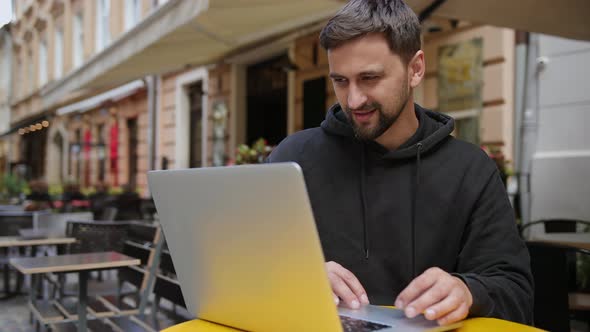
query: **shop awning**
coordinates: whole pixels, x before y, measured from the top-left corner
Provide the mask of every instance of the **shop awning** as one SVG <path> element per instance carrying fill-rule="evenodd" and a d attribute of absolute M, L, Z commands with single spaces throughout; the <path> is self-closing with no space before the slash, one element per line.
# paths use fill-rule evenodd
<path fill-rule="evenodd" d="M 60 116 L 75 112 L 80 113 L 96 108 L 108 101 L 117 101 L 131 95 L 144 88 L 145 84 L 142 80 L 136 80 L 116 88 L 92 97 L 57 109 L 56 115 Z"/>
<path fill-rule="evenodd" d="M 44 109 L 65 105 L 82 92 L 87 95 L 140 78 L 148 74 L 162 73 L 189 65 L 199 65 L 215 62 L 227 54 L 247 45 L 291 31 L 295 28 L 318 22 L 330 16 L 344 3 L 340 0 L 193 0 L 189 1 L 171 0 L 164 5 L 111 45 L 88 61 L 85 65 L 45 88 L 42 92 Z"/>
<path fill-rule="evenodd" d="M 477 23 L 526 31 L 554 35 L 572 39 L 590 40 L 590 0 L 457 0 L 405 0 L 417 13 L 424 13 L 430 9 L 431 15 Z"/>
<path fill-rule="evenodd" d="M 0 138 L 3 138 L 15 133 L 20 129 L 23 129 L 31 126 L 32 125 L 36 125 L 42 122 L 50 119 L 51 114 L 47 112 L 42 113 L 34 115 L 26 118 L 14 123 L 12 123 L 9 129 L 3 133 L 0 133 Z"/>
<path fill-rule="evenodd" d="M 346 2 L 341 0 L 171 0 L 164 5 L 84 65 L 59 81 L 53 82 L 42 91 L 43 109 L 49 109 L 64 105 L 83 95 L 91 95 L 147 75 L 161 73 L 181 68 L 187 65 L 199 65 L 213 63 L 244 48 L 310 24 L 327 19 Z M 418 14 L 436 16 L 579 39 L 590 40 L 590 0 L 406 0 Z"/>

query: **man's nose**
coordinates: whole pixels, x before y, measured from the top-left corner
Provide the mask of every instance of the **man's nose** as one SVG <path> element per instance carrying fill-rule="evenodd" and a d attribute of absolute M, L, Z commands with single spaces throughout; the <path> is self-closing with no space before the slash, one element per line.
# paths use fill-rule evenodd
<path fill-rule="evenodd" d="M 353 109 L 358 109 L 362 107 L 367 102 L 367 98 L 365 94 L 359 89 L 355 86 L 351 86 L 349 92 L 347 100 L 348 105 L 348 108 Z"/>

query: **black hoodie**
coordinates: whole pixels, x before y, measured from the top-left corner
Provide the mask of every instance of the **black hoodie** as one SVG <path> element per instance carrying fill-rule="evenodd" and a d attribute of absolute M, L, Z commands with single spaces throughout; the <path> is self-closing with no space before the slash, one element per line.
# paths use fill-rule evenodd
<path fill-rule="evenodd" d="M 533 288 L 528 252 L 517 231 L 514 215 L 496 166 L 480 147 L 452 138 L 454 123 L 453 118 L 414 106 L 419 125 L 415 134 L 396 150 L 390 151 L 374 141 L 364 142 L 356 139 L 353 130 L 338 104 L 329 110 L 320 127 L 301 131 L 288 137 L 276 147 L 269 158 L 269 162 L 295 161 L 302 167 L 326 261 L 335 261 L 351 271 L 361 282 L 372 304 L 392 305 L 396 297 L 413 279 L 430 267 L 438 267 L 461 278 L 468 286 L 473 296 L 470 315 L 495 317 L 525 323 L 532 323 Z"/>

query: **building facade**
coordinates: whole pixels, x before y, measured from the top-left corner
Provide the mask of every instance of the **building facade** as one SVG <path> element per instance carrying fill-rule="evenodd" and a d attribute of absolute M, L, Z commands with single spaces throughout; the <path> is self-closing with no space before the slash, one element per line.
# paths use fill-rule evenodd
<path fill-rule="evenodd" d="M 231 160 L 236 146 L 242 143 L 250 144 L 259 137 L 267 139 L 270 144 L 276 144 L 288 134 L 319 125 L 323 119 L 327 108 L 337 101 L 328 75 L 329 71 L 326 53 L 319 45 L 319 27 L 309 29 L 298 29 L 282 40 L 268 43 L 232 56 L 217 64 L 162 76 L 162 82 L 159 130 L 160 136 L 158 160 L 164 160 L 165 166 L 176 168 L 207 166 L 214 165 L 215 117 L 215 105 L 224 104 L 228 109 L 225 127 L 225 161 Z M 476 143 L 500 148 L 511 161 L 513 154 L 513 138 L 514 42 L 515 34 L 513 30 L 477 25 L 466 25 L 455 29 L 425 34 L 423 48 L 426 55 L 427 71 L 424 80 L 415 92 L 415 101 L 427 108 L 439 111 L 438 94 L 438 58 L 440 47 L 481 39 L 481 106 L 477 109 L 458 109 L 448 113 L 456 119 L 458 128 L 462 128 L 462 122 L 470 119 L 477 122 Z M 202 117 L 201 109 L 205 110 L 206 115 Z M 198 160 L 190 156 L 202 156 Z M 195 102 L 199 104 L 195 113 Z M 201 128 L 194 131 L 194 125 Z"/>
<path fill-rule="evenodd" d="M 234 10 L 218 3 L 198 1 L 104 0 L 36 0 L 15 2 L 15 20 L 11 25 L 13 86 L 9 128 L 4 135 L 10 147 L 5 153 L 10 165 L 24 164 L 30 178 L 44 177 L 50 184 L 74 181 L 88 187 L 102 181 L 112 186 L 131 184 L 148 196 L 146 176 L 147 170 L 225 165 L 233 161 L 237 145 L 264 138 L 273 146 L 290 133 L 320 125 L 328 107 L 336 102 L 330 78 L 326 53 L 319 45 L 318 32 L 341 2 L 328 0 L 314 2 L 306 5 L 283 1 L 265 5 L 270 12 L 260 12 L 253 3 L 254 18 Z M 477 40 L 473 64 L 468 68 L 479 73 L 473 77 L 476 106 L 454 109 L 449 113 L 458 120 L 458 134 L 482 144 L 498 146 L 510 160 L 513 154 L 514 31 L 434 18 L 425 22 L 423 49 L 426 55 L 427 71 L 425 80 L 415 92 L 416 102 L 428 108 L 446 111 L 439 100 L 441 88 L 441 50 Z"/>
<path fill-rule="evenodd" d="M 114 96 L 90 105 L 82 103 L 103 93 L 105 89 L 81 92 L 67 102 L 45 107 L 43 90 L 75 72 L 85 66 L 157 8 L 164 1 L 140 0 L 114 1 L 110 0 L 33 0 L 35 1 L 15 1 L 15 21 L 10 24 L 14 44 L 12 56 L 13 92 L 9 139 L 11 148 L 9 158 L 12 166 L 19 164 L 26 166 L 28 179 L 43 178 L 51 184 L 62 184 L 66 182 L 77 182 L 84 186 L 92 186 L 98 181 L 103 181 L 115 186 L 128 183 L 135 184 L 139 168 L 129 161 L 129 155 L 136 157 L 139 164 L 144 163 L 141 152 L 128 153 L 130 144 L 139 151 L 146 140 L 139 136 L 145 131 L 146 95 L 142 89 L 134 89 L 136 95 Z M 107 132 L 114 127 L 120 128 L 113 140 L 122 143 L 112 151 L 108 148 L 111 138 Z M 70 112 L 63 114 L 57 111 L 69 107 Z M 118 158 L 110 168 L 111 155 Z M 86 105 L 83 109 L 76 109 L 71 106 Z M 148 169 L 143 166 L 142 174 Z M 110 86 L 111 91 L 118 86 Z"/>

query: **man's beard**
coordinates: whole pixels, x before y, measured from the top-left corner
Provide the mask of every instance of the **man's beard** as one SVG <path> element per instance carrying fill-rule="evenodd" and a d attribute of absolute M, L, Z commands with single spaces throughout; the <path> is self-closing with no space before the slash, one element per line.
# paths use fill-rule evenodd
<path fill-rule="evenodd" d="M 347 116 L 355 134 L 356 138 L 362 141 L 372 141 L 383 135 L 397 120 L 408 102 L 410 93 L 406 91 L 406 86 L 404 86 L 401 92 L 399 101 L 403 101 L 397 110 L 389 114 L 384 113 L 381 104 L 376 102 L 369 103 L 360 109 L 354 109 L 357 110 L 369 110 L 374 109 L 378 118 L 377 125 L 373 128 L 367 128 L 363 126 L 359 126 L 359 124 L 354 121 L 354 117 L 350 108 L 345 108 L 345 113 Z"/>

